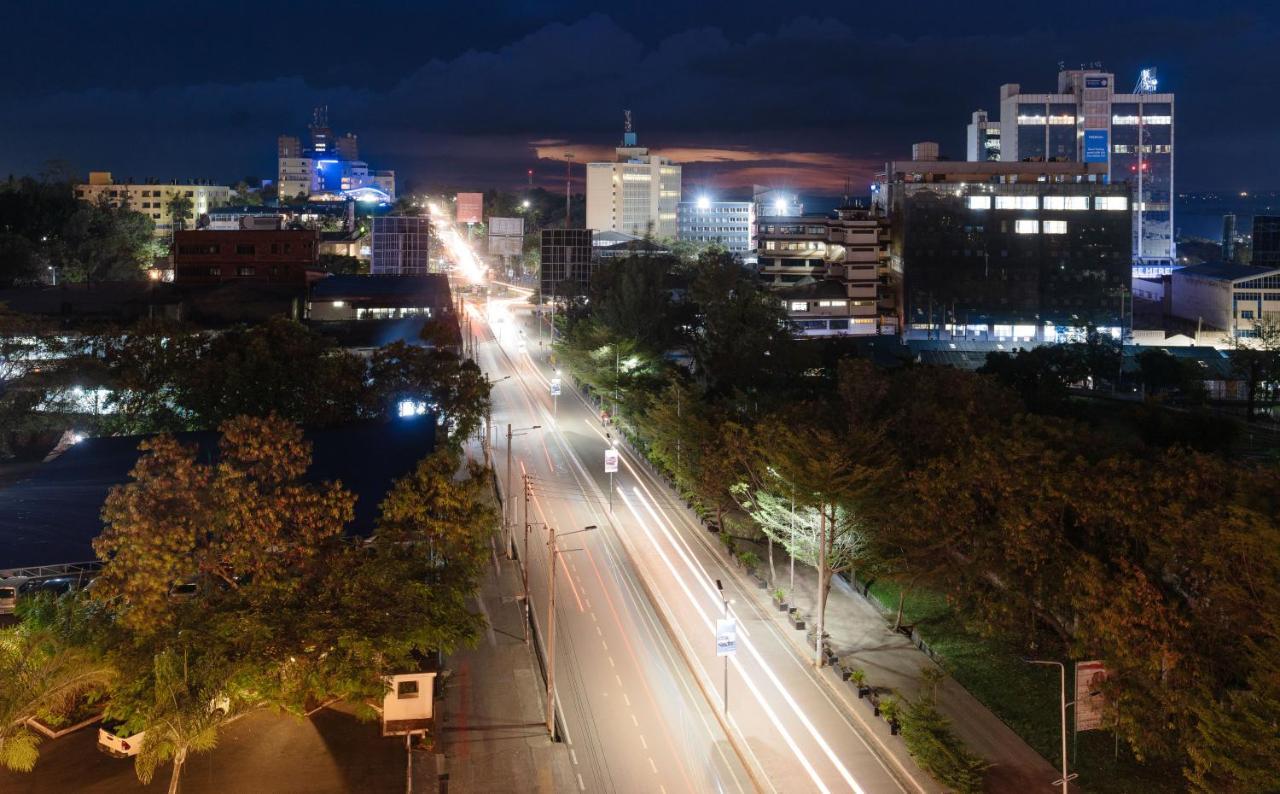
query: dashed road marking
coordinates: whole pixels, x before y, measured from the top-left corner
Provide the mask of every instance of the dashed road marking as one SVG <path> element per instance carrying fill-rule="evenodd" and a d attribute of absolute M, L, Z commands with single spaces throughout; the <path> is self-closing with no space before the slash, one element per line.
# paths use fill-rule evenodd
<path fill-rule="evenodd" d="M 586 789 L 585 784 L 581 775 L 581 773 L 577 773 L 577 778 L 580 790 L 585 791 Z"/>
<path fill-rule="evenodd" d="M 633 715 L 632 713 L 631 718 L 633 721 L 634 726 L 638 728 L 638 721 L 634 714 Z"/>
<path fill-rule="evenodd" d="M 606 642 L 603 640 L 601 640 L 602 646 L 606 652 L 608 651 L 608 647 Z"/>
<path fill-rule="evenodd" d="M 570 749 L 571 758 L 574 765 L 578 765 L 578 761 L 576 757 L 576 752 L 572 749 Z"/>
<path fill-rule="evenodd" d="M 612 668 L 616 666 L 614 661 L 610 655 L 609 657 L 607 657 L 610 664 Z"/>
<path fill-rule="evenodd" d="M 648 750 L 647 742 L 643 734 L 640 734 L 639 738 L 643 749 Z"/>
<path fill-rule="evenodd" d="M 630 708 L 631 704 L 629 698 L 626 694 L 627 693 L 623 693 L 623 698 L 626 706 Z"/>
<path fill-rule="evenodd" d="M 654 774 L 658 774 L 658 770 L 655 763 L 651 757 L 649 757 L 648 760 L 652 770 Z"/>
<path fill-rule="evenodd" d="M 615 678 L 620 688 L 621 686 L 622 688 L 622 682 L 620 676 L 616 675 L 615 674 Z"/>

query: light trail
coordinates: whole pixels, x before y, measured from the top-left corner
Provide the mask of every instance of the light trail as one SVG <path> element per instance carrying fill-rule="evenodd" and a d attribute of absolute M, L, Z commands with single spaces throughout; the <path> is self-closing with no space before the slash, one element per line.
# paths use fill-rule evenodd
<path fill-rule="evenodd" d="M 463 278 L 470 284 L 479 284 L 484 281 L 486 269 L 480 262 L 470 245 L 459 233 L 454 222 L 433 203 L 428 205 L 428 214 L 434 232 L 443 243 L 448 254 Z"/>

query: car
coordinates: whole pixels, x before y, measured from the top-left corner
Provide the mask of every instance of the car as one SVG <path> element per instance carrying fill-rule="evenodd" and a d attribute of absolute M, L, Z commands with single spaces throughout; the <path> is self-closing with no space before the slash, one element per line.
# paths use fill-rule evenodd
<path fill-rule="evenodd" d="M 19 596 L 34 595 L 41 593 L 50 593 L 56 596 L 63 595 L 78 586 L 79 580 L 74 576 L 58 577 L 28 580 L 19 589 Z"/>
<path fill-rule="evenodd" d="M 98 733 L 98 749 L 103 752 L 114 757 L 123 758 L 134 756 L 140 751 L 145 735 L 145 731 L 130 733 L 123 729 L 123 723 L 104 720 L 100 725 Z"/>
<path fill-rule="evenodd" d="M 20 591 L 28 580 L 27 577 L 10 577 L 0 581 L 0 614 L 9 614 L 14 613 Z"/>
<path fill-rule="evenodd" d="M 177 583 L 171 586 L 169 592 L 169 599 L 172 601 L 185 601 L 193 599 L 197 593 L 198 587 L 195 582 L 186 581 Z"/>

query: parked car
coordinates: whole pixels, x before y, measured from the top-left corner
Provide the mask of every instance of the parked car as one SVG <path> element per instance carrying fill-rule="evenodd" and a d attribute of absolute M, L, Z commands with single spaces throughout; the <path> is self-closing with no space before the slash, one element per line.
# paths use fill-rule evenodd
<path fill-rule="evenodd" d="M 98 733 L 98 750 L 118 758 L 124 758 L 134 756 L 140 751 L 145 734 L 145 730 L 130 734 L 122 728 L 122 724 L 117 721 L 108 721 L 104 720 L 100 725 Z"/>
<path fill-rule="evenodd" d="M 0 614 L 10 614 L 14 612 L 20 592 L 24 584 L 28 581 L 26 577 L 10 577 L 0 581 Z"/>

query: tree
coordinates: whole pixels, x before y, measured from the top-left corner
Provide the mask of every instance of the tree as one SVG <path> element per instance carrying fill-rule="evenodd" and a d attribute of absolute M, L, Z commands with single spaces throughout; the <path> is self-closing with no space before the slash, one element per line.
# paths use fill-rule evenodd
<path fill-rule="evenodd" d="M 62 228 L 59 238 L 51 242 L 50 253 L 51 265 L 56 268 L 60 279 L 72 281 L 139 280 L 153 263 L 157 252 L 153 223 L 150 217 L 124 206 L 113 206 L 105 197 L 96 204 L 81 202 Z"/>
<path fill-rule="evenodd" d="M 185 655 L 181 657 L 170 650 L 155 655 L 151 693 L 152 699 L 139 721 L 145 733 L 141 748 L 135 759 L 136 774 L 144 785 L 150 784 L 159 765 L 171 760 L 172 766 L 168 794 L 177 794 L 183 768 L 190 754 L 209 751 L 216 746 L 219 729 L 231 719 L 232 713 L 228 700 L 226 708 L 219 701 L 227 697 L 218 686 L 225 680 L 213 675 L 214 685 L 204 681 Z"/>
<path fill-rule="evenodd" d="M 317 268 L 325 272 L 333 274 L 352 274 L 367 273 L 368 267 L 366 263 L 362 263 L 357 257 L 339 254 L 321 254 L 318 259 Z"/>
<path fill-rule="evenodd" d="M 180 384 L 197 364 L 204 342 L 195 334 L 181 325 L 162 320 L 145 320 L 125 332 L 113 332 L 102 335 L 100 344 L 109 374 L 110 393 L 107 400 L 104 424 L 108 431 L 125 434 L 178 431 L 192 428 L 191 416 L 180 408 L 181 393 Z"/>
<path fill-rule="evenodd" d="M 451 444 L 460 444 L 479 430 L 489 406 L 489 384 L 475 363 L 461 358 L 453 347 L 439 343 L 448 341 L 447 329 L 435 323 L 430 323 L 422 330 L 437 343 L 429 346 L 407 344 L 398 341 L 374 350 L 368 365 L 368 379 L 372 384 L 367 398 L 369 410 L 376 415 L 389 415 L 402 400 L 425 401 L 443 418 L 449 427 Z"/>
<path fill-rule="evenodd" d="M 1171 392 L 1177 392 L 1190 402 L 1199 403 L 1204 401 L 1206 397 L 1202 375 L 1198 364 L 1192 360 L 1181 359 L 1162 349 L 1148 349 L 1138 353 L 1137 360 L 1140 377 L 1144 387 L 1150 395 L 1157 396 Z"/>
<path fill-rule="evenodd" d="M 39 736 L 27 727 L 27 720 L 40 715 L 65 711 L 78 698 L 88 693 L 103 690 L 113 679 L 112 668 L 84 650 L 67 645 L 51 631 L 24 626 L 0 630 L 0 766 L 17 771 L 31 771 L 38 758 Z"/>
<path fill-rule="evenodd" d="M 1247 399 L 1247 419 L 1252 420 L 1255 416 L 1259 393 L 1265 396 L 1272 393 L 1268 384 L 1280 379 L 1280 320 L 1268 318 L 1259 318 L 1254 320 L 1253 336 L 1248 338 L 1233 335 L 1228 341 L 1231 346 L 1229 357 L 1233 371 L 1245 378 Z"/>
<path fill-rule="evenodd" d="M 670 256 L 630 255 L 616 259 L 596 270 L 592 278 L 592 318 L 609 329 L 615 337 L 632 340 L 640 347 L 661 351 L 673 340 L 674 331 L 669 320 L 671 303 L 670 291 L 666 284 L 667 276 L 675 263 Z"/>
<path fill-rule="evenodd" d="M 173 229 L 176 231 L 184 229 L 187 221 L 193 217 L 194 203 L 192 198 L 177 190 L 166 202 L 166 209 L 171 218 Z"/>
<path fill-rule="evenodd" d="M 131 473 L 132 481 L 112 488 L 103 509 L 104 529 L 92 545 L 104 564 L 94 596 L 122 601 L 121 623 L 140 635 L 174 624 L 176 609 L 169 597 L 170 587 L 193 576 L 208 585 L 237 589 L 244 576 L 267 582 L 316 555 L 324 541 L 339 536 L 353 515 L 354 497 L 337 485 L 308 485 L 301 480 L 310 462 L 310 447 L 297 428 L 275 418 L 242 417 L 223 423 L 219 462 L 212 464 L 198 462 L 195 451 L 164 435 L 142 441 L 142 454 Z"/>

